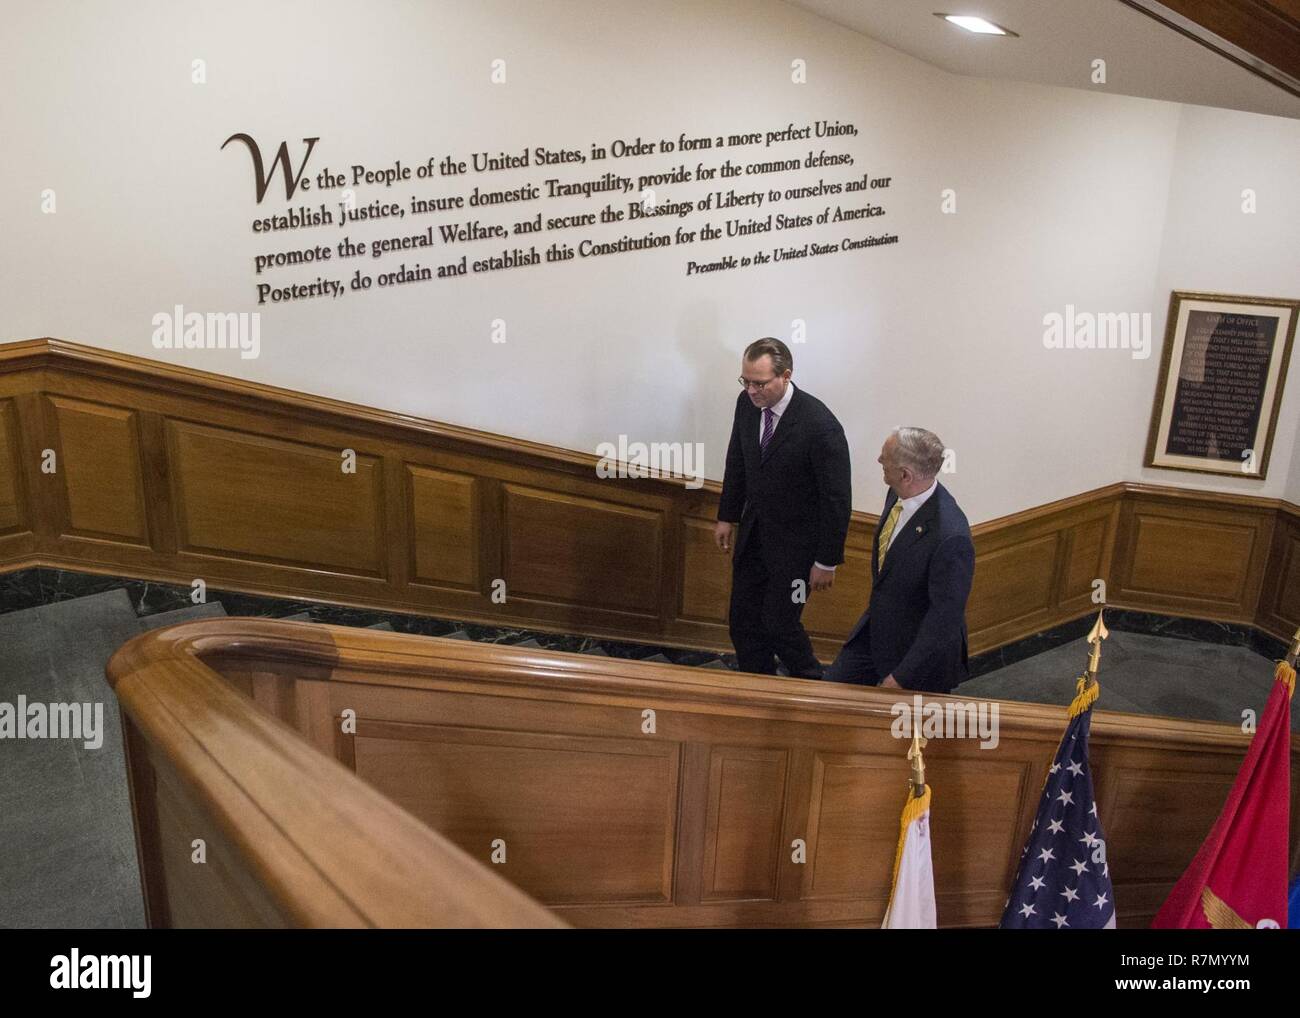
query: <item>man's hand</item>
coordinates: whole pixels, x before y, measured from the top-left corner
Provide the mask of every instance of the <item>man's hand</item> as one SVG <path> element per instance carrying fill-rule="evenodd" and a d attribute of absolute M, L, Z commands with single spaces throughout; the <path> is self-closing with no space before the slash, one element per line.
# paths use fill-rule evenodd
<path fill-rule="evenodd" d="M 715 541 L 720 549 L 725 552 L 730 552 L 732 547 L 732 542 L 734 527 L 732 523 L 724 521 L 716 521 L 714 529 L 714 533 Z"/>
<path fill-rule="evenodd" d="M 883 688 L 889 688 L 900 689 L 902 688 L 898 682 L 894 678 L 892 674 L 884 679 L 879 685 Z"/>
<path fill-rule="evenodd" d="M 827 590 L 832 587 L 835 571 L 823 569 L 814 565 L 811 570 L 809 578 L 809 586 L 812 591 L 818 591 Z"/>

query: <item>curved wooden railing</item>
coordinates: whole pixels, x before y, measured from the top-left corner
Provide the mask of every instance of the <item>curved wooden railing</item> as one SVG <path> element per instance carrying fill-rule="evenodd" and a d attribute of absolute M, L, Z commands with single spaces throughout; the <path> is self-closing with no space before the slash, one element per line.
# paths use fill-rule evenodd
<path fill-rule="evenodd" d="M 122 703 L 146 901 L 154 925 L 550 925 L 635 926 L 878 925 L 884 910 L 908 771 L 906 743 L 891 733 L 894 704 L 913 702 L 907 693 L 327 626 L 251 619 L 222 619 L 184 624 L 138 637 L 112 658 L 108 673 Z M 1249 741 L 1235 726 L 1105 712 L 1105 668 L 1093 729 L 1092 763 L 1121 924 L 1147 923 L 1208 832 Z M 927 703 L 998 710 L 997 746 L 983 749 L 975 739 L 933 740 L 926 749 L 940 925 L 996 924 L 1066 717 L 1063 707 L 927 696 Z M 195 838 L 205 840 L 207 863 L 191 862 Z"/>
<path fill-rule="evenodd" d="M 123 709 L 131 795 L 148 919 L 153 926 L 482 926 L 541 927 L 565 925 L 547 910 L 397 806 L 244 697 L 205 662 L 206 654 L 238 655 L 246 649 L 288 654 L 295 668 L 327 660 L 328 635 L 291 623 L 227 623 L 176 626 L 132 640 L 111 659 L 107 673 Z"/>

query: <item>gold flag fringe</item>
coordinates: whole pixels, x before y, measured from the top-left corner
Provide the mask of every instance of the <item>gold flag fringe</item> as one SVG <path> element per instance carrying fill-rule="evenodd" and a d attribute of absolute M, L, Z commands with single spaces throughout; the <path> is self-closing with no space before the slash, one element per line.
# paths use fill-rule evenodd
<path fill-rule="evenodd" d="M 931 789 L 927 782 L 922 793 L 919 797 L 909 792 L 908 798 L 903 810 L 900 823 L 900 834 L 897 846 L 891 885 L 891 905 L 896 886 L 903 852 L 909 826 L 918 819 L 930 808 L 931 798 Z"/>
<path fill-rule="evenodd" d="M 1078 678 L 1076 686 L 1076 694 L 1070 706 L 1068 715 L 1071 720 L 1093 706 L 1099 696 L 1100 684 L 1094 680 L 1091 685 L 1087 685 L 1087 676 Z"/>
<path fill-rule="evenodd" d="M 1284 683 L 1288 688 L 1288 696 L 1293 698 L 1296 684 L 1296 670 L 1286 660 L 1278 661 L 1275 671 L 1275 679 Z"/>

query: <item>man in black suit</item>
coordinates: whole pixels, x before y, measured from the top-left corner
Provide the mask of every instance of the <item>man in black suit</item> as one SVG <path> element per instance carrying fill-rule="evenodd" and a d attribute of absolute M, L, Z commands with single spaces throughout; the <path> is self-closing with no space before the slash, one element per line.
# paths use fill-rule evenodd
<path fill-rule="evenodd" d="M 741 671 L 775 675 L 777 657 L 793 677 L 820 678 L 823 671 L 800 620 L 807 593 L 831 588 L 835 567 L 841 563 L 851 508 L 850 459 L 844 431 L 827 406 L 792 384 L 792 355 L 784 342 L 768 337 L 750 344 L 742 359 L 741 384 L 727 456 L 715 538 L 722 550 L 730 552 L 736 523 L 729 629 Z"/>
<path fill-rule="evenodd" d="M 889 489 L 873 548 L 873 581 L 869 604 L 825 676 L 828 680 L 941 693 L 947 692 L 967 677 L 967 636 L 964 613 L 974 574 L 974 550 L 967 518 L 937 476 L 944 459 L 944 444 L 931 432 L 917 428 L 898 428 L 886 439 L 879 460 Z"/>

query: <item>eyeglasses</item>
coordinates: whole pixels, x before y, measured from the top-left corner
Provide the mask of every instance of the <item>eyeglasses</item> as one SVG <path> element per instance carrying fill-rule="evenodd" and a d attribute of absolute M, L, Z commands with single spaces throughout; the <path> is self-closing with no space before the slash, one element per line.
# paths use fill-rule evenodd
<path fill-rule="evenodd" d="M 754 381 L 748 380 L 743 377 L 736 379 L 742 388 L 747 390 L 751 388 L 758 390 L 762 389 L 780 376 L 773 376 L 763 381 Z"/>

